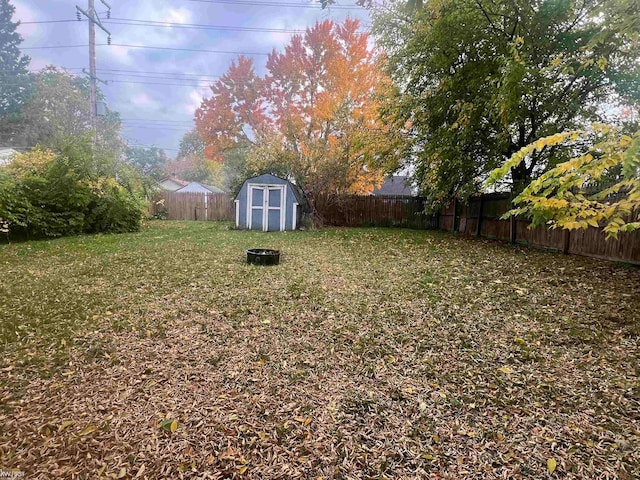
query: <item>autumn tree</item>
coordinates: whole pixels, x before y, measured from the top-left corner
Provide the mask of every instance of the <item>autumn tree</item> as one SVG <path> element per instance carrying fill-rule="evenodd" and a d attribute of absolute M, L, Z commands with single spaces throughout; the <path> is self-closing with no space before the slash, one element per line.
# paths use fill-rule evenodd
<path fill-rule="evenodd" d="M 637 40 L 640 29 L 637 1 L 623 0 L 574 2 L 549 0 L 445 0 L 426 3 L 413 14 L 408 14 L 405 2 L 396 4 L 395 10 L 378 12 L 375 26 L 390 57 L 390 71 L 398 87 L 398 92 L 387 105 L 385 118 L 399 129 L 405 129 L 411 140 L 407 145 L 407 158 L 414 159 L 416 175 L 423 192 L 435 200 L 468 195 L 480 189 L 489 172 L 528 144 L 562 131 L 576 129 L 598 120 L 606 111 L 602 103 L 620 101 L 633 102 L 640 99 L 640 45 Z M 507 177 L 517 193 L 534 178 L 566 157 L 558 157 L 560 150 L 549 147 L 535 152 L 511 168 Z"/>
<path fill-rule="evenodd" d="M 293 36 L 282 52 L 274 51 L 268 56 L 265 76 L 258 76 L 251 60 L 243 57 L 232 63 L 228 71 L 211 88 L 212 96 L 204 101 L 196 113 L 196 129 L 207 145 L 205 151 L 208 157 L 223 160 L 225 153 L 239 146 L 247 146 L 247 173 L 268 171 L 292 178 L 310 193 L 368 193 L 381 183 L 385 172 L 395 169 L 398 138 L 394 131 L 379 120 L 380 97 L 393 87 L 380 69 L 384 58 L 368 46 L 368 35 L 358 31 L 359 22 L 347 19 L 342 25 L 326 20 L 310 28 L 303 34 Z"/>
<path fill-rule="evenodd" d="M 633 214 L 640 214 L 640 130 L 632 135 L 625 135 L 620 128 L 604 125 L 595 125 L 587 130 L 562 132 L 540 139 L 516 152 L 506 163 L 491 173 L 488 180 L 489 186 L 493 185 L 528 158 L 548 148 L 561 148 L 571 152 L 572 158 L 553 167 L 531 182 L 514 200 L 515 208 L 508 212 L 506 216 L 525 215 L 532 219 L 532 226 L 542 225 L 570 230 L 592 227 L 601 227 L 608 237 L 617 237 L 619 231 L 628 232 L 640 229 L 640 219 L 635 220 Z"/>
<path fill-rule="evenodd" d="M 168 175 L 177 177 L 183 180 L 219 185 L 223 185 L 222 174 L 223 167 L 220 163 L 207 158 L 204 152 L 205 144 L 195 129 L 184 134 L 180 142 L 180 148 L 176 158 L 167 162 L 163 168 L 164 172 Z"/>
<path fill-rule="evenodd" d="M 223 185 L 223 164 L 206 158 L 203 156 L 190 155 L 186 157 L 178 157 L 169 160 L 163 165 L 162 170 L 164 174 L 172 177 L 176 177 L 182 180 L 199 182 L 204 184 Z"/>

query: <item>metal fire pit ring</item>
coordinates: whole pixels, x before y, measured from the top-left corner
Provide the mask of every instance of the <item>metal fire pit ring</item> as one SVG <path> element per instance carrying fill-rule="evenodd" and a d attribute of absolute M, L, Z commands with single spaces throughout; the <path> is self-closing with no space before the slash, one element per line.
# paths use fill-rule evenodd
<path fill-rule="evenodd" d="M 257 249 L 250 249 L 246 251 L 247 255 L 247 263 L 257 265 L 278 265 L 280 258 L 280 253 L 278 250 L 255 248 Z"/>

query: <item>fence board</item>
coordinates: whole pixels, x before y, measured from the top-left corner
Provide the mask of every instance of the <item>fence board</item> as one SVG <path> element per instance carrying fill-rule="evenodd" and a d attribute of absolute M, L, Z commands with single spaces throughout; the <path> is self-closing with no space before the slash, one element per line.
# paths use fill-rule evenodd
<path fill-rule="evenodd" d="M 516 222 L 515 242 L 561 251 L 565 250 L 565 240 L 569 240 L 567 253 L 640 264 L 640 232 L 626 233 L 619 234 L 618 239 L 607 239 L 600 229 L 593 227 L 583 230 L 575 230 L 568 233 L 559 229 L 554 230 L 543 227 L 529 228 L 530 222 L 526 219 L 518 218 Z M 485 194 L 482 199 L 483 208 L 480 236 L 487 238 L 506 241 L 510 241 L 510 221 L 499 218 L 511 208 L 511 202 L 509 194 Z M 453 219 L 453 203 L 443 208 L 440 219 L 442 229 L 451 231 Z M 462 216 L 459 220 L 458 233 L 472 234 L 476 231 L 471 228 L 475 222 L 471 223 Z M 478 212 L 473 205 L 480 201 L 480 197 L 471 198 L 468 207 L 460 212 L 461 216 L 469 215 L 477 218 Z"/>
<path fill-rule="evenodd" d="M 201 193 L 195 193 L 159 192 L 154 198 L 151 203 L 151 215 L 158 215 L 164 211 L 163 217 L 170 220 L 204 220 L 208 221 L 233 220 L 235 216 L 233 200 L 227 194 Z"/>
<path fill-rule="evenodd" d="M 510 221 L 499 218 L 512 207 L 509 194 L 487 194 L 480 197 L 471 198 L 466 205 L 452 203 L 443 207 L 438 215 L 425 215 L 426 199 L 419 197 L 388 196 L 318 195 L 311 199 L 315 215 L 324 225 L 331 226 L 356 227 L 365 226 L 453 230 L 463 234 L 507 241 L 511 240 Z M 560 230 L 550 230 L 543 227 L 529 228 L 529 220 L 518 219 L 516 223 L 516 242 L 575 254 L 640 264 L 640 232 L 621 233 L 618 239 L 606 240 L 605 236 L 599 229 L 591 227 L 587 230 L 573 231 L 568 234 Z M 225 194 L 160 192 L 153 201 L 150 210 L 153 215 L 166 210 L 166 219 L 181 220 L 234 221 L 235 213 L 233 199 Z M 480 213 L 482 213 L 479 232 L 477 228 Z"/>
<path fill-rule="evenodd" d="M 424 199 L 419 197 L 391 196 L 324 195 L 323 195 L 316 195 L 312 200 L 317 218 L 323 225 L 351 227 L 373 226 L 384 227 L 429 228 L 436 228 L 436 220 L 435 216 L 424 214 L 425 206 Z"/>

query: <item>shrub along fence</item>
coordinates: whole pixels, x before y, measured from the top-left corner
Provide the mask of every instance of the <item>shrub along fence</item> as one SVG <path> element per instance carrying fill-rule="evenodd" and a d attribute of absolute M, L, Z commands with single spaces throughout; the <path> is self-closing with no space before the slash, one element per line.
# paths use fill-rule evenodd
<path fill-rule="evenodd" d="M 599 229 L 591 227 L 579 231 L 551 230 L 543 227 L 529 228 L 530 222 L 525 219 L 500 219 L 502 215 L 510 209 L 511 199 L 508 194 L 486 194 L 469 199 L 468 203 L 451 202 L 437 214 L 429 215 L 424 213 L 426 200 L 421 197 L 389 196 L 316 196 L 311 199 L 315 210 L 314 214 L 321 224 L 328 226 L 341 226 L 348 227 L 371 226 L 445 230 L 478 237 L 508 241 L 557 250 L 567 253 L 640 264 L 640 232 L 620 233 L 617 239 L 607 239 Z M 225 194 L 179 193 L 161 192 L 152 202 L 151 213 L 172 220 L 235 220 L 235 215 L 233 199 Z"/>
<path fill-rule="evenodd" d="M 150 215 L 173 220 L 198 220 L 209 221 L 232 220 L 235 218 L 233 198 L 226 194 L 202 193 L 190 193 L 160 192 L 153 199 L 150 206 Z"/>

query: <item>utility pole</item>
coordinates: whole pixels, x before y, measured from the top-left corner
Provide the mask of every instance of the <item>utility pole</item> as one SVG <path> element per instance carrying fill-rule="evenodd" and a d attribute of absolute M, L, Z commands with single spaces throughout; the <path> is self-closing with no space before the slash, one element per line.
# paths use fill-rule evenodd
<path fill-rule="evenodd" d="M 81 14 L 85 16 L 88 20 L 89 26 L 89 68 L 90 90 L 90 114 L 91 124 L 94 134 L 94 148 L 97 137 L 97 81 L 98 81 L 96 65 L 96 25 L 108 35 L 108 44 L 111 44 L 111 33 L 103 26 L 95 9 L 95 0 L 88 0 L 88 7 L 86 11 L 76 5 L 76 11 L 77 19 L 81 21 Z M 104 0 L 99 1 L 108 8 L 107 18 L 110 18 L 110 14 L 111 6 Z"/>

